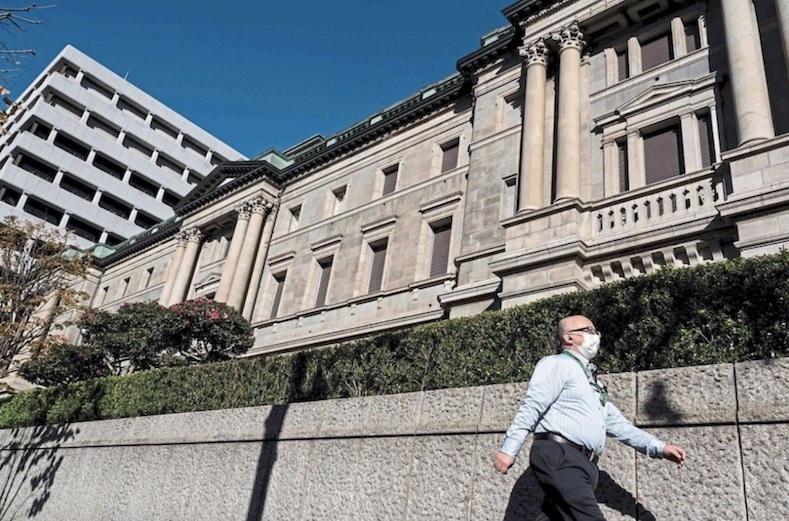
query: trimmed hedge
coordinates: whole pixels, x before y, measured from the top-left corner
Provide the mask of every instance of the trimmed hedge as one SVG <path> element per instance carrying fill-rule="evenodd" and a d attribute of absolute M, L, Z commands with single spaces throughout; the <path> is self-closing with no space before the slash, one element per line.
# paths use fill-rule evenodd
<path fill-rule="evenodd" d="M 558 318 L 571 314 L 587 314 L 603 333 L 601 353 L 596 361 L 604 372 L 623 372 L 789 356 L 789 252 L 776 255 L 709 264 L 690 269 L 663 269 L 652 275 L 627 280 L 591 291 L 561 295 L 516 308 L 430 324 L 321 349 L 303 351 L 290 355 L 241 359 L 202 366 L 158 369 L 122 377 L 108 377 L 19 394 L 0 406 L 0 428 L 182 412 L 492 384 L 527 380 L 537 360 L 555 350 L 554 331 Z"/>

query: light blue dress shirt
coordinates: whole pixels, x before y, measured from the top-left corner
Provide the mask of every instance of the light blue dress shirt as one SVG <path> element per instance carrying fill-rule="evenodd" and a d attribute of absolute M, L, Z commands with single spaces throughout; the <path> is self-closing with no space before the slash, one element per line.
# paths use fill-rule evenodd
<path fill-rule="evenodd" d="M 565 353 L 546 357 L 539 361 L 535 368 L 522 403 L 505 437 L 500 451 L 516 459 L 529 432 L 541 433 L 548 432 L 558 434 L 575 443 L 593 451 L 598 455 L 603 453 L 606 434 L 652 457 L 661 457 L 666 443 L 632 425 L 610 401 L 602 405 L 598 392 L 590 383 L 588 360 L 568 349 Z"/>

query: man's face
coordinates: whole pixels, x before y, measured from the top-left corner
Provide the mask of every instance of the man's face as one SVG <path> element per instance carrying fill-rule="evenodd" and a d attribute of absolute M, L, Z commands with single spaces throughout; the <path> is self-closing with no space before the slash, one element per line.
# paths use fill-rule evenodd
<path fill-rule="evenodd" d="M 584 339 L 583 333 L 596 333 L 596 329 L 592 321 L 586 317 L 582 316 L 574 316 L 567 319 L 564 330 L 563 339 L 566 345 L 574 350 L 583 343 Z"/>

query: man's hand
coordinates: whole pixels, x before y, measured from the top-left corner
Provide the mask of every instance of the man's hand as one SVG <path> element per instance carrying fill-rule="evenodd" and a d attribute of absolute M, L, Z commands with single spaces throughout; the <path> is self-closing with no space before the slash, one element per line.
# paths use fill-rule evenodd
<path fill-rule="evenodd" d="M 686 455 L 684 449 L 674 445 L 666 445 L 663 451 L 663 456 L 664 458 L 677 463 L 678 467 L 683 467 L 685 463 Z"/>
<path fill-rule="evenodd" d="M 502 452 L 497 452 L 493 459 L 493 463 L 496 470 L 502 474 L 506 474 L 513 464 L 515 460 L 510 456 Z"/>

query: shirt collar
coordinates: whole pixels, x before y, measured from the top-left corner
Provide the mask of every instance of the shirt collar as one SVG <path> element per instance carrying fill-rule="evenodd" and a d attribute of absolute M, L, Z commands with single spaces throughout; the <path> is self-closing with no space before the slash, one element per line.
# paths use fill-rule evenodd
<path fill-rule="evenodd" d="M 573 356 L 574 356 L 585 366 L 589 365 L 589 361 L 584 357 L 580 354 L 571 349 L 567 348 L 569 349 L 564 349 L 565 352 L 567 352 Z"/>

